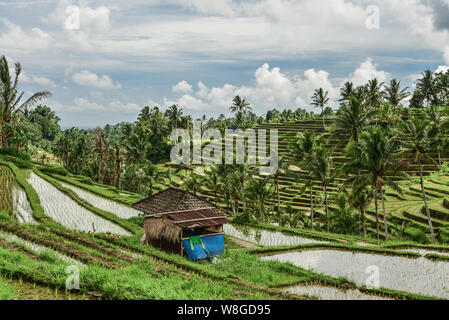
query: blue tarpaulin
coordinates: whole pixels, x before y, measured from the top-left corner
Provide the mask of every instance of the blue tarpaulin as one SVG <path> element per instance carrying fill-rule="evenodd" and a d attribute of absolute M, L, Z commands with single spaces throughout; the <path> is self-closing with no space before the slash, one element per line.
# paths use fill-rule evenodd
<path fill-rule="evenodd" d="M 209 235 L 198 237 L 193 237 L 186 239 L 182 240 L 183 245 L 188 258 L 193 261 L 199 260 L 223 254 L 224 250 L 224 234 L 216 234 L 214 235 Z"/>

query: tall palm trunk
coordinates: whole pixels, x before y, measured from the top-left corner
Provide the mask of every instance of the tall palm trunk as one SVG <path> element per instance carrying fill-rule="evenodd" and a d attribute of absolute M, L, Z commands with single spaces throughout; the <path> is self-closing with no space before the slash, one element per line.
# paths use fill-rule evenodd
<path fill-rule="evenodd" d="M 374 188 L 374 197 L 375 205 L 376 221 L 376 225 L 377 239 L 380 240 L 379 222 L 378 209 L 378 203 L 377 190 L 375 186 Z"/>
<path fill-rule="evenodd" d="M 323 127 L 324 131 L 326 131 L 325 122 L 324 107 L 323 105 L 322 107 L 322 115 Z"/>
<path fill-rule="evenodd" d="M 438 162 L 439 170 L 441 170 L 442 165 L 441 152 L 439 144 L 437 148 L 438 154 Z"/>
<path fill-rule="evenodd" d="M 1 116 L 0 118 L 0 148 L 4 147 L 3 146 L 3 124 Z"/>
<path fill-rule="evenodd" d="M 361 216 L 363 231 L 364 237 L 368 236 L 367 235 L 366 229 L 365 216 L 365 212 L 363 208 L 359 211 L 361 212 Z"/>
<path fill-rule="evenodd" d="M 323 187 L 325 198 L 325 206 L 326 222 L 326 231 L 329 232 L 329 224 L 328 207 L 328 202 L 327 191 L 327 187 L 325 183 L 323 186 Z"/>
<path fill-rule="evenodd" d="M 386 240 L 388 241 L 389 237 L 387 221 L 386 217 L 386 213 L 384 197 L 383 188 L 380 189 L 381 195 L 381 199 L 383 214 L 384 225 L 385 231 Z"/>
<path fill-rule="evenodd" d="M 121 164 L 119 160 L 117 161 L 116 162 L 116 188 L 119 189 L 120 189 L 120 164 Z"/>
<path fill-rule="evenodd" d="M 310 200 L 311 216 L 311 227 L 313 231 L 314 229 L 314 211 L 313 194 L 313 187 L 311 184 L 310 189 Z"/>
<path fill-rule="evenodd" d="M 430 212 L 427 201 L 427 197 L 425 191 L 424 182 L 422 172 L 422 168 L 421 161 L 419 158 L 418 163 L 419 165 L 420 179 L 422 194 L 426 212 L 432 240 L 432 243 L 435 244 L 435 237 L 432 223 L 431 218 Z"/>

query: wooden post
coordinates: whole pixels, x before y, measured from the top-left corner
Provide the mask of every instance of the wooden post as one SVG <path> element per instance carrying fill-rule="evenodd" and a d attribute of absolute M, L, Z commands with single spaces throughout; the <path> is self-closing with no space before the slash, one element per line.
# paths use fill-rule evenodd
<path fill-rule="evenodd" d="M 181 237 L 180 241 L 181 245 L 181 255 L 183 258 L 183 241 L 182 243 L 183 235 L 183 228 L 181 231 Z"/>

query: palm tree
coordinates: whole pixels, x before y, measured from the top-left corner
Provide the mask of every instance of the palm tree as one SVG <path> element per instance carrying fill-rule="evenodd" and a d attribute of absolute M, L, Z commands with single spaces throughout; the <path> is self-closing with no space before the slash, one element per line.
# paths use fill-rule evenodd
<path fill-rule="evenodd" d="M 329 232 L 328 195 L 327 189 L 329 185 L 335 178 L 335 173 L 333 167 L 332 159 L 330 150 L 324 146 L 319 145 L 314 147 L 313 152 L 313 157 L 312 157 L 309 169 L 310 171 L 309 175 L 311 180 L 317 180 L 321 182 L 323 190 L 324 196 L 325 205 L 326 225 L 326 231 Z"/>
<path fill-rule="evenodd" d="M 405 88 L 401 90 L 400 85 L 401 87 L 401 81 L 395 80 L 397 79 L 393 79 L 390 81 L 390 85 L 385 87 L 385 98 L 387 102 L 394 106 L 399 106 L 403 100 L 409 97 L 411 93 L 407 92 L 408 88 L 408 87 Z"/>
<path fill-rule="evenodd" d="M 245 183 L 250 180 L 253 179 L 256 169 L 254 166 L 244 164 L 242 165 L 237 165 L 237 169 L 235 173 L 240 185 L 240 191 L 243 207 L 243 211 L 244 213 L 246 209 L 246 205 L 245 188 L 246 188 Z"/>
<path fill-rule="evenodd" d="M 289 161 L 288 163 L 287 159 L 283 156 L 279 158 L 277 170 L 272 177 L 274 181 L 275 189 L 277 200 L 277 210 L 278 216 L 280 213 L 280 195 L 279 180 L 280 176 L 285 174 L 288 170 L 289 166 Z"/>
<path fill-rule="evenodd" d="M 166 114 L 170 121 L 172 125 L 172 129 L 177 129 L 178 123 L 181 122 L 181 117 L 182 119 L 183 112 L 182 108 L 179 108 L 178 105 L 174 104 L 167 110 Z"/>
<path fill-rule="evenodd" d="M 294 163 L 298 164 L 300 168 L 309 172 L 310 172 L 310 167 L 313 156 L 313 151 L 315 146 L 319 144 L 319 140 L 317 140 L 314 131 L 309 130 L 302 133 L 298 134 L 296 142 L 290 144 L 290 148 Z M 304 188 L 309 188 L 310 192 L 310 209 L 311 225 L 312 231 L 314 228 L 314 206 L 313 187 L 314 185 L 312 176 L 308 174 L 308 178 L 305 184 Z M 289 172 L 289 174 L 296 178 L 298 178 L 293 172 Z"/>
<path fill-rule="evenodd" d="M 381 104 L 384 97 L 383 89 L 384 85 L 384 83 L 379 83 L 378 79 L 373 79 L 367 82 L 369 83 L 366 86 L 366 94 L 367 102 L 370 111 L 376 111 L 377 109 Z"/>
<path fill-rule="evenodd" d="M 124 144 L 126 161 L 129 163 L 136 164 L 146 162 L 146 155 L 149 145 L 146 135 L 133 134 L 127 138 Z"/>
<path fill-rule="evenodd" d="M 327 104 L 329 101 L 328 95 L 329 91 L 323 92 L 325 91 L 321 88 L 317 89 L 316 89 L 312 97 L 312 100 L 311 105 L 315 106 L 316 107 L 321 107 L 322 111 L 323 126 L 324 130 L 326 129 L 325 124 L 325 120 L 324 109 Z"/>
<path fill-rule="evenodd" d="M 363 129 L 364 130 L 367 124 L 369 118 L 371 117 L 372 113 L 367 112 L 364 101 L 351 96 L 348 103 L 343 104 L 339 111 L 339 116 L 333 120 L 336 122 L 334 124 L 333 133 L 348 135 L 350 136 L 350 140 L 358 142 L 359 136 Z"/>
<path fill-rule="evenodd" d="M 213 192 L 214 196 L 217 197 L 218 193 L 221 191 L 223 184 L 221 177 L 218 172 L 216 168 L 213 168 L 210 170 L 205 171 L 206 175 L 203 181 L 204 184 L 209 190 Z"/>
<path fill-rule="evenodd" d="M 368 207 L 373 199 L 373 192 L 371 188 L 367 187 L 357 188 L 357 186 L 354 186 L 348 200 L 352 207 L 360 211 L 360 215 L 361 223 L 364 236 L 367 237 L 365 218 L 365 212 Z"/>
<path fill-rule="evenodd" d="M 347 149 L 347 156 L 353 160 L 343 165 L 342 172 L 351 172 L 353 175 L 348 178 L 346 182 L 352 184 L 356 190 L 371 184 L 373 190 L 376 215 L 376 228 L 378 240 L 380 238 L 379 227 L 378 200 L 379 193 L 382 201 L 383 216 L 386 240 L 389 239 L 384 198 L 384 186 L 388 186 L 400 193 L 403 193 L 398 184 L 393 181 L 390 177 L 396 175 L 400 172 L 400 168 L 404 162 L 396 160 L 399 152 L 399 145 L 397 141 L 386 135 L 383 129 L 379 127 L 370 127 L 360 137 L 358 145 L 353 142 L 348 145 Z"/>
<path fill-rule="evenodd" d="M 354 84 L 351 82 L 345 82 L 343 86 L 340 90 L 340 97 L 339 102 L 349 102 L 351 96 L 353 96 L 354 92 Z"/>
<path fill-rule="evenodd" d="M 28 109 L 38 102 L 51 96 L 51 93 L 47 91 L 37 92 L 24 102 L 21 102 L 24 92 L 19 94 L 18 87 L 18 83 L 19 77 L 22 71 L 22 66 L 18 63 L 15 64 L 15 73 L 13 77 L 10 73 L 8 62 L 5 56 L 0 57 L 0 148 L 8 145 L 7 137 L 14 134 L 14 128 L 9 128 L 10 123 L 15 119 L 19 112 L 27 112 Z M 4 132 L 9 130 L 11 132 Z"/>
<path fill-rule="evenodd" d="M 449 126 L 449 118 L 447 110 L 441 106 L 433 105 L 428 108 L 427 112 L 427 116 L 429 121 L 430 129 L 429 133 L 433 141 L 433 144 L 436 148 L 438 155 L 438 164 L 440 171 L 442 165 L 441 154 L 442 148 L 446 140 L 445 133 L 447 133 Z"/>
<path fill-rule="evenodd" d="M 244 113 L 247 111 L 252 111 L 252 108 L 250 107 L 250 103 L 247 102 L 245 98 L 242 98 L 238 95 L 234 97 L 232 106 L 230 108 L 231 112 L 237 115 L 236 116 L 236 117 L 239 124 L 242 124 L 244 120 Z"/>
<path fill-rule="evenodd" d="M 269 185 L 269 177 L 262 179 L 254 179 L 250 180 L 247 190 L 249 199 L 255 201 L 258 205 L 259 216 L 262 221 L 265 221 L 265 203 L 272 193 L 272 186 Z"/>
<path fill-rule="evenodd" d="M 121 167 L 124 159 L 122 148 L 122 145 L 118 142 L 114 142 L 111 147 L 111 158 L 115 165 L 115 185 L 117 189 L 120 189 Z"/>
<path fill-rule="evenodd" d="M 374 116 L 376 123 L 383 127 L 386 130 L 391 130 L 395 128 L 397 124 L 401 121 L 401 112 L 400 107 L 387 102 L 383 104 L 375 111 Z"/>
<path fill-rule="evenodd" d="M 435 243 L 435 238 L 432 224 L 430 211 L 428 206 L 426 193 L 424 184 L 422 168 L 423 159 L 427 158 L 433 161 L 429 154 L 432 150 L 432 139 L 429 134 L 431 130 L 430 123 L 424 116 L 423 114 L 413 115 L 409 120 L 402 123 L 398 133 L 398 137 L 403 144 L 407 149 L 409 151 L 413 152 L 415 162 L 418 163 L 419 169 L 421 189 L 429 226 L 432 240 L 432 243 Z"/>
<path fill-rule="evenodd" d="M 145 181 L 144 181 L 149 187 L 149 195 L 153 194 L 154 185 L 164 181 L 164 178 L 168 177 L 167 176 L 167 172 L 160 171 L 158 167 L 153 165 L 148 165 L 150 166 L 144 166 L 143 169 L 145 173 Z M 201 184 L 198 185 L 201 186 Z"/>
<path fill-rule="evenodd" d="M 107 140 L 106 139 L 101 131 L 102 130 L 98 130 L 98 133 L 95 139 L 95 151 L 97 154 L 97 160 L 98 166 L 97 179 L 102 183 L 103 183 L 104 175 L 104 167 L 106 158 L 106 154 L 108 150 Z"/>
<path fill-rule="evenodd" d="M 416 91 L 418 92 L 419 96 L 427 102 L 427 106 L 429 106 L 432 102 L 435 97 L 435 80 L 433 72 L 431 70 L 427 70 L 422 74 L 422 78 L 418 79 L 417 83 L 416 84 Z"/>

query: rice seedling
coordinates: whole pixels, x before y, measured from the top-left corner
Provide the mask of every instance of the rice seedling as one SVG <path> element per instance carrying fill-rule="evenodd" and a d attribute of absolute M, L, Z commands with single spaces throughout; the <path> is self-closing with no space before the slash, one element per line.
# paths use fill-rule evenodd
<path fill-rule="evenodd" d="M 447 299 L 449 298 L 449 263 L 439 261 L 435 262 L 425 258 L 410 259 L 402 257 L 334 250 L 308 250 L 299 252 L 292 252 L 270 256 L 262 257 L 263 260 L 275 260 L 283 262 L 290 262 L 297 266 L 333 277 L 344 277 L 354 282 L 359 286 L 365 286 L 370 276 L 368 271 L 370 266 L 376 266 L 379 271 L 379 285 L 382 288 Z"/>
<path fill-rule="evenodd" d="M 257 244 L 257 245 L 274 247 L 279 246 L 292 246 L 301 244 L 312 243 L 322 243 L 325 241 L 319 241 L 298 236 L 290 235 L 286 235 L 278 231 L 270 231 L 262 229 L 257 229 L 249 227 L 237 226 L 228 224 L 224 226 L 224 230 L 227 235 Z"/>
<path fill-rule="evenodd" d="M 374 295 L 370 295 L 362 293 L 357 289 L 340 289 L 328 286 L 312 285 L 300 285 L 285 289 L 284 291 L 294 294 L 301 295 L 315 296 L 322 300 L 391 300 L 391 299 Z"/>
<path fill-rule="evenodd" d="M 33 224 L 36 223 L 33 217 L 33 212 L 30 204 L 27 198 L 25 191 L 19 187 L 15 180 L 13 172 L 9 168 L 5 166 L 0 166 L 0 185 L 2 186 L 0 190 L 0 211 L 4 211 L 16 219 L 21 223 L 29 223 Z"/>
<path fill-rule="evenodd" d="M 34 173 L 35 172 L 31 172 L 28 181 L 37 192 L 46 214 L 55 221 L 68 228 L 74 230 L 89 232 L 110 233 L 127 236 L 132 234 L 123 228 L 107 220 L 96 215 L 75 202 L 48 182 Z"/>
<path fill-rule="evenodd" d="M 81 198 L 92 204 L 94 206 L 100 209 L 114 214 L 123 219 L 128 219 L 132 217 L 139 216 L 140 212 L 139 211 L 129 207 L 104 198 L 83 190 L 82 189 L 69 184 L 68 183 L 60 182 L 63 187 L 71 190 L 77 194 Z"/>
<path fill-rule="evenodd" d="M 13 234 L 7 233 L 0 230 L 0 239 L 6 240 L 6 241 L 24 246 L 32 251 L 35 255 L 45 257 L 46 255 L 55 256 L 63 261 L 81 266 L 85 266 L 84 264 L 74 259 L 49 248 L 23 239 Z M 52 259 L 47 259 L 50 260 Z"/>
<path fill-rule="evenodd" d="M 0 301 L 3 300 L 13 300 L 16 298 L 16 294 L 14 289 L 3 279 L 0 276 Z"/>

